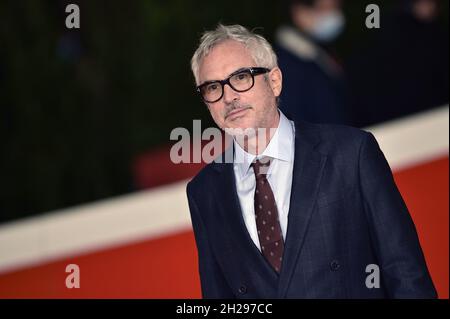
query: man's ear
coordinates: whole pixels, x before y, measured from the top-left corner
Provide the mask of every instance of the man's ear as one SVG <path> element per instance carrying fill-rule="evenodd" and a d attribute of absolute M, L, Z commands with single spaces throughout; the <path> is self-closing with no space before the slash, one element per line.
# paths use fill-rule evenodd
<path fill-rule="evenodd" d="M 275 96 L 277 97 L 281 94 L 282 86 L 282 74 L 281 70 L 277 67 L 276 67 L 272 69 L 269 74 L 269 83 L 272 90 Z"/>

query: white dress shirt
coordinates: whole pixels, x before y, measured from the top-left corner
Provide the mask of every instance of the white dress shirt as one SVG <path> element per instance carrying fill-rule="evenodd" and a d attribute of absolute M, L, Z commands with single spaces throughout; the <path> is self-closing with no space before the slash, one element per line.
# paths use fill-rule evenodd
<path fill-rule="evenodd" d="M 247 152 L 234 140 L 234 170 L 237 192 L 239 199 L 244 221 L 251 238 L 258 249 L 261 250 L 256 225 L 254 207 L 254 195 L 256 183 L 255 175 L 251 164 L 255 159 L 267 156 L 272 159 L 269 169 L 267 173 L 267 178 L 273 192 L 278 212 L 283 238 L 286 239 L 286 237 L 292 180 L 292 176 L 294 160 L 295 132 L 295 128 L 294 123 L 287 118 L 280 110 L 279 112 L 280 118 L 278 126 L 268 145 L 261 155 L 256 156 Z"/>

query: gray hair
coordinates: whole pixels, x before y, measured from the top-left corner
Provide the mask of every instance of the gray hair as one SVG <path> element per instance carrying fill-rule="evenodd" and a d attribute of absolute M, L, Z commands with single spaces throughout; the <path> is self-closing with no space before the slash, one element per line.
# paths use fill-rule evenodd
<path fill-rule="evenodd" d="M 271 69 L 278 66 L 277 62 L 277 58 L 270 43 L 263 37 L 250 31 L 241 25 L 226 25 L 218 24 L 215 30 L 204 32 L 200 40 L 200 43 L 191 60 L 191 67 L 196 83 L 198 84 L 200 64 L 205 56 L 218 44 L 227 40 L 233 40 L 244 44 L 248 50 L 258 67 L 265 67 Z"/>

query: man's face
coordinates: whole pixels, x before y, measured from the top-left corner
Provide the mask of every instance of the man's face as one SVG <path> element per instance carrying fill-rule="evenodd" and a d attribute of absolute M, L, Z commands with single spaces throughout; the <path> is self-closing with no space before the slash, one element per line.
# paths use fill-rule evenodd
<path fill-rule="evenodd" d="M 277 127 L 278 123 L 278 113 L 276 103 L 276 97 L 280 95 L 282 81 L 280 68 L 274 68 L 270 72 L 265 74 L 269 77 L 265 80 L 265 75 L 259 75 L 254 76 L 254 85 L 249 91 L 243 92 L 236 92 L 229 85 L 225 85 L 223 89 L 223 96 L 219 101 L 212 103 L 206 103 L 211 114 L 214 120 L 219 127 L 223 129 L 228 128 L 239 128 L 243 129 L 252 128 L 262 128 Z M 244 45 L 239 42 L 231 40 L 227 40 L 215 46 L 203 60 L 200 66 L 198 82 L 199 85 L 207 81 L 226 79 L 231 73 L 242 68 L 255 67 L 259 67 L 254 61 L 249 52 Z"/>

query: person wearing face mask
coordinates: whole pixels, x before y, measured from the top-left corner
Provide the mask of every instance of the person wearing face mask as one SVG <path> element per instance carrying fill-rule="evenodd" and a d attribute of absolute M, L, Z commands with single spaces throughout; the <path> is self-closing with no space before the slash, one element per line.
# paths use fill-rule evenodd
<path fill-rule="evenodd" d="M 276 32 L 275 39 L 276 43 L 275 49 L 279 58 L 279 64 L 284 76 L 284 86 L 281 98 L 280 109 L 289 117 L 294 120 L 304 120 L 316 123 L 348 124 L 349 120 L 346 109 L 346 93 L 343 71 L 332 53 L 332 48 L 335 41 L 342 32 L 345 25 L 345 17 L 341 9 L 341 0 L 290 0 L 288 9 L 291 21 L 291 25 L 282 25 Z"/>

